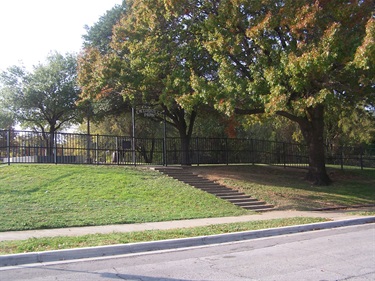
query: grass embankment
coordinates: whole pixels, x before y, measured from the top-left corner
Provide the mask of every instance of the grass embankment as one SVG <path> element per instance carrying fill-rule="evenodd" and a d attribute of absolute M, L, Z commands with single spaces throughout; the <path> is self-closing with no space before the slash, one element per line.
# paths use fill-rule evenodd
<path fill-rule="evenodd" d="M 194 167 L 195 171 L 211 179 L 238 190 L 274 205 L 280 210 L 310 210 L 322 208 L 332 208 L 336 207 L 375 204 L 375 169 L 369 169 L 361 170 L 357 168 L 347 168 L 340 170 L 339 168 L 329 167 L 328 172 L 334 184 L 328 186 L 314 186 L 310 183 L 303 180 L 307 170 L 302 169 L 275 167 L 271 166 L 249 165 L 247 166 L 219 166 L 214 168 L 210 167 Z"/>
<path fill-rule="evenodd" d="M 92 225 L 97 225 L 159 221 L 250 214 L 248 212 L 203 192 L 147 169 L 128 167 L 106 166 L 40 165 L 22 165 L 1 166 L 0 181 L 0 231 Z M 336 169 L 330 169 L 330 175 L 334 181 L 333 185 L 326 187 L 312 186 L 303 180 L 304 170 L 262 166 L 219 166 L 215 167 L 192 167 L 195 171 L 205 176 L 242 191 L 274 205 L 279 209 L 310 210 L 316 208 L 321 208 L 367 204 L 375 204 L 375 169 L 367 170 L 347 169 L 343 171 Z M 76 237 L 35 238 L 22 241 L 10 241 L 0 242 L 0 254 L 4 254 L 61 249 L 178 238 L 251 230 L 324 221 L 323 218 L 300 218 L 295 218 L 209 226 L 205 227 L 176 229 L 170 230 L 88 235 Z M 368 212 L 364 215 L 370 215 L 374 212 Z"/>
<path fill-rule="evenodd" d="M 3 167 L 0 171 L 0 231 L 37 229 L 95 225 L 150 222 L 195 218 L 216 217 L 248 214 L 249 212 L 213 196 L 148 169 L 130 167 L 108 166 L 54 165 L 26 165 L 19 164 Z"/>
<path fill-rule="evenodd" d="M 34 238 L 21 241 L 10 241 L 0 242 L 0 255 L 30 252 L 43 251 L 96 246 L 121 244 L 169 239 L 182 238 L 209 235 L 261 229 L 320 222 L 328 220 L 321 218 L 305 218 L 297 217 L 299 218 L 276 219 L 272 220 L 214 225 L 202 227 L 188 228 L 183 228 L 168 230 L 154 230 L 138 232 L 124 233 L 100 234 L 87 235 L 75 237 Z"/>

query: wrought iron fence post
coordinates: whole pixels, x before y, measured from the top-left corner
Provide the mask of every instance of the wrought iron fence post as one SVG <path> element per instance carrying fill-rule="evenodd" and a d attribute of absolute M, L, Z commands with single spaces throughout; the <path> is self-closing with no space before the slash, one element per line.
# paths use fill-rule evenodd
<path fill-rule="evenodd" d="M 343 165 L 344 167 L 344 163 L 343 162 L 344 160 L 343 157 L 344 159 L 343 152 L 344 154 L 343 150 L 343 146 L 340 146 L 340 163 L 341 169 L 342 171 L 344 169 Z"/>
<path fill-rule="evenodd" d="M 98 153 L 99 145 L 99 134 L 97 134 L 96 137 L 95 152 L 95 159 L 98 166 L 99 164 L 99 157 Z"/>
<path fill-rule="evenodd" d="M 247 158 L 246 163 L 250 163 L 252 162 L 252 158 L 251 143 L 251 139 L 246 139 L 246 144 L 245 148 L 246 146 Z"/>
<path fill-rule="evenodd" d="M 118 166 L 119 164 L 119 155 L 118 142 L 118 138 L 116 135 L 115 140 L 115 157 L 114 157 L 117 163 Z"/>
<path fill-rule="evenodd" d="M 166 110 L 164 110 L 163 115 L 163 148 L 163 166 L 167 166 L 168 165 L 167 162 L 167 131 L 166 114 Z"/>
<path fill-rule="evenodd" d="M 7 132 L 7 157 L 8 165 L 10 165 L 10 137 L 11 131 L 10 128 Z"/>
<path fill-rule="evenodd" d="M 226 161 L 226 165 L 229 165 L 229 158 L 228 143 L 228 138 L 225 138 L 225 151 Z"/>
<path fill-rule="evenodd" d="M 364 167 L 363 162 L 363 146 L 361 143 L 360 148 L 360 165 L 362 171 Z"/>
<path fill-rule="evenodd" d="M 133 105 L 132 110 L 132 158 L 134 166 L 136 166 L 136 147 L 135 143 L 136 139 L 135 138 L 135 124 L 136 126 L 135 119 L 135 109 Z"/>
<path fill-rule="evenodd" d="M 168 166 L 167 159 L 167 139 L 165 136 L 163 139 L 163 166 Z"/>
<path fill-rule="evenodd" d="M 57 149 L 56 136 L 56 132 L 53 132 L 53 151 L 54 159 L 54 163 L 57 164 Z"/>
<path fill-rule="evenodd" d="M 199 143 L 199 139 L 200 138 L 196 137 L 196 145 L 197 159 L 197 164 L 199 167 L 200 163 L 200 154 Z"/>
<path fill-rule="evenodd" d="M 87 137 L 87 149 L 86 156 L 87 160 L 86 158 L 86 163 L 90 163 L 92 162 L 91 159 L 91 151 L 90 153 L 91 145 L 91 136 L 88 132 Z"/>
<path fill-rule="evenodd" d="M 255 165 L 255 158 L 254 145 L 254 141 L 253 139 L 249 140 L 251 141 L 251 159 L 252 165 Z"/>
<path fill-rule="evenodd" d="M 284 168 L 286 168 L 286 143 L 284 142 L 282 142 L 283 146 L 283 160 Z"/>

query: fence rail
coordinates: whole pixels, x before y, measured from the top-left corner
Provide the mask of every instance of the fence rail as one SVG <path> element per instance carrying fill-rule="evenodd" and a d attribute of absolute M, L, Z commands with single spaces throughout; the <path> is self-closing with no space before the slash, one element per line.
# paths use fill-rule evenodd
<path fill-rule="evenodd" d="M 48 133 L 25 131 L 0 130 L 0 164 L 23 163 L 90 164 L 145 165 L 167 165 L 182 164 L 182 159 L 187 153 L 183 151 L 181 138 L 134 138 L 127 136 L 94 135 L 63 133 L 58 132 L 52 135 Z M 190 164 L 260 164 L 281 165 L 287 167 L 308 167 L 308 161 L 307 146 L 300 144 L 251 139 L 207 138 L 191 138 L 188 152 Z M 367 167 L 375 168 L 375 146 L 340 147 L 327 147 L 326 156 L 326 163 L 334 165 Z"/>

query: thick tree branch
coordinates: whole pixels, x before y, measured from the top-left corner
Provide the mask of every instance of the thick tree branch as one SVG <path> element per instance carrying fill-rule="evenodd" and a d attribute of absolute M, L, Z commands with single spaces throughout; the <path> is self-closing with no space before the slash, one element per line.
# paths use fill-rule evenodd
<path fill-rule="evenodd" d="M 241 115 L 248 115 L 261 114 L 265 113 L 265 110 L 261 108 L 255 109 L 245 109 L 235 108 L 235 113 Z"/>
<path fill-rule="evenodd" d="M 237 114 L 242 115 L 247 115 L 264 114 L 265 112 L 265 110 L 261 108 L 248 109 L 244 109 L 236 108 L 234 112 Z M 287 118 L 292 121 L 296 122 L 299 124 L 305 121 L 305 119 L 297 116 L 285 111 L 276 111 L 275 114 Z"/>
<path fill-rule="evenodd" d="M 243 74 L 251 81 L 253 81 L 253 77 L 251 76 L 250 72 L 247 67 L 242 64 L 234 55 L 229 54 L 230 59 L 238 66 L 242 74 Z"/>
<path fill-rule="evenodd" d="M 292 114 L 285 111 L 276 111 L 276 114 L 280 116 L 282 116 L 289 119 L 290 120 L 299 123 L 297 124 L 301 124 L 301 123 L 306 121 L 306 119 Z"/>
<path fill-rule="evenodd" d="M 187 136 L 190 137 L 191 137 L 193 130 L 193 125 L 194 125 L 197 114 L 197 111 L 193 110 L 191 114 L 188 128 Z"/>

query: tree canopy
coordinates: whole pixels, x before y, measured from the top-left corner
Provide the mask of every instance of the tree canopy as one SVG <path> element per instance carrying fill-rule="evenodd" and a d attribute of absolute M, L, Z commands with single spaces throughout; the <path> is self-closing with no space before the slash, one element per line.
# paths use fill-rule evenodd
<path fill-rule="evenodd" d="M 324 152 L 325 124 L 344 123 L 348 113 L 373 122 L 375 98 L 375 58 L 374 35 L 375 31 L 374 4 L 371 0 L 348 1 L 344 0 L 292 0 L 228 0 L 224 1 L 210 0 L 133 0 L 127 2 L 127 9 L 113 29 L 110 45 L 105 54 L 98 48 L 87 48 L 80 61 L 79 80 L 85 96 L 104 97 L 115 91 L 135 103 L 146 103 L 157 104 L 166 111 L 167 115 L 183 137 L 189 136 L 199 106 L 204 103 L 230 115 L 237 114 L 279 116 L 289 119 L 298 125 L 309 148 L 309 171 L 306 178 L 318 184 L 329 184 L 330 180 L 326 172 Z M 185 118 L 190 117 L 189 126 Z"/>
<path fill-rule="evenodd" d="M 16 123 L 12 113 L 7 106 L 4 97 L 0 96 L 0 106 L 2 109 L 0 112 L 0 128 L 2 129 L 9 128 L 13 128 L 16 124 L 14 123 Z"/>
<path fill-rule="evenodd" d="M 101 16 L 98 21 L 91 26 L 85 26 L 86 32 L 83 36 L 84 43 L 83 44 L 84 48 L 94 47 L 98 49 L 101 54 L 107 54 L 110 50 L 110 44 L 113 34 L 112 30 L 114 25 L 118 22 L 122 15 L 122 14 L 126 12 L 126 5 L 125 1 L 120 5 L 116 5 L 111 9 Z"/>
<path fill-rule="evenodd" d="M 187 151 L 195 120 L 199 103 L 190 104 L 189 108 L 181 106 L 179 101 L 193 92 L 190 83 L 191 70 L 202 74 L 210 69 L 212 62 L 207 51 L 202 48 L 196 43 L 191 31 L 183 26 L 178 20 L 163 16 L 168 12 L 163 2 L 158 0 L 146 2 L 137 0 L 127 2 L 128 8 L 120 20 L 113 28 L 113 34 L 110 46 L 112 51 L 102 54 L 98 48 L 87 48 L 80 60 L 79 67 L 79 82 L 83 89 L 82 96 L 100 99 L 119 93 L 127 100 L 131 101 L 134 106 L 145 104 L 154 106 L 165 113 L 168 122 L 177 129 L 182 140 L 183 151 L 187 153 L 183 158 L 184 164 L 189 162 Z"/>
<path fill-rule="evenodd" d="M 52 135 L 55 131 L 79 121 L 79 116 L 76 105 L 79 96 L 80 90 L 76 82 L 77 72 L 77 61 L 75 55 L 67 54 L 64 56 L 58 53 L 53 53 L 48 56 L 45 64 L 40 64 L 34 67 L 33 71 L 29 72 L 19 66 L 11 66 L 8 70 L 1 73 L 0 78 L 1 86 L 0 93 L 6 106 L 10 109 L 16 119 L 22 126 L 41 130 Z"/>
<path fill-rule="evenodd" d="M 325 111 L 338 105 L 367 113 L 374 105 L 374 15 L 374 1 L 273 1 L 234 0 L 230 1 L 185 1 L 186 5 L 191 5 L 206 13 L 197 37 L 219 65 L 218 78 L 213 81 L 197 75 L 193 81 L 196 92 L 209 100 L 216 99 L 216 107 L 229 113 L 248 114 L 276 114 L 297 122 L 309 147 L 310 163 L 308 178 L 318 184 L 328 184 L 330 180 L 325 170 L 323 138 Z M 172 10 L 178 11 L 178 1 L 170 1 Z M 215 7 L 210 10 L 204 7 Z M 180 14 L 181 18 L 187 14 Z"/>

